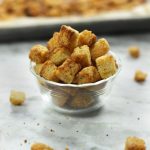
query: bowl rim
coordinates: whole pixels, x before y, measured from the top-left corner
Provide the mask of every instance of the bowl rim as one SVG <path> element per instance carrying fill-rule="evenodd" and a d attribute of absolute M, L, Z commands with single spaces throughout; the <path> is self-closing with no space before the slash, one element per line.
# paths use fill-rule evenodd
<path fill-rule="evenodd" d="M 35 64 L 34 62 L 30 61 L 30 70 L 34 76 L 38 79 L 43 81 L 54 86 L 66 87 L 81 88 L 94 86 L 99 85 L 103 83 L 108 82 L 108 81 L 113 79 L 118 75 L 121 70 L 122 66 L 120 58 L 113 52 L 111 51 L 110 50 L 108 54 L 110 54 L 114 56 L 117 64 L 118 66 L 117 72 L 112 76 L 106 79 L 101 80 L 93 83 L 79 84 L 81 85 L 73 84 L 58 83 L 56 82 L 47 80 L 37 74 L 36 73 L 34 69 L 33 68 L 33 64 Z"/>

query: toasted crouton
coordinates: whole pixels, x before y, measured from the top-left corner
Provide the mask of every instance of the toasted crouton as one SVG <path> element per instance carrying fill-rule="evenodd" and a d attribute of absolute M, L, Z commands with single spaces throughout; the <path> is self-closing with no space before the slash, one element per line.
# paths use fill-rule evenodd
<path fill-rule="evenodd" d="M 70 49 L 71 53 L 77 45 L 77 44 L 79 33 L 78 31 L 70 27 L 71 26 L 62 25 L 60 30 L 59 43 L 60 45 L 69 49 Z"/>
<path fill-rule="evenodd" d="M 60 66 L 59 66 L 56 72 L 57 77 L 62 81 L 65 83 L 72 83 L 73 80 L 75 76 L 79 71 L 81 68 L 80 64 L 79 64 L 75 62 L 70 58 L 69 58 Z"/>
<path fill-rule="evenodd" d="M 40 75 L 46 79 L 47 80 L 54 81 L 58 81 L 58 79 L 55 74 L 57 68 L 53 62 L 49 60 L 47 61 L 43 64 L 40 74 Z"/>
<path fill-rule="evenodd" d="M 54 149 L 45 144 L 41 143 L 36 143 L 31 146 L 31 150 L 54 150 Z"/>
<path fill-rule="evenodd" d="M 131 47 L 130 46 L 128 50 L 130 55 L 130 56 L 134 58 L 138 58 L 140 55 L 140 49 L 138 47 L 134 46 Z"/>
<path fill-rule="evenodd" d="M 146 148 L 144 140 L 136 137 L 128 137 L 125 144 L 125 150 L 146 150 Z"/>
<path fill-rule="evenodd" d="M 53 90 L 52 90 L 51 94 L 53 103 L 58 106 L 63 107 L 67 102 L 70 96 L 70 95 L 61 90 L 62 89 L 57 88 Z"/>
<path fill-rule="evenodd" d="M 10 96 L 10 100 L 11 104 L 16 105 L 22 105 L 24 103 L 25 99 L 25 93 L 23 92 L 12 90 Z"/>
<path fill-rule="evenodd" d="M 29 58 L 32 59 L 30 60 L 38 64 L 43 63 L 46 61 L 49 55 L 49 51 L 48 50 L 45 46 L 40 45 L 36 45 L 32 47 L 29 54 Z"/>
<path fill-rule="evenodd" d="M 39 75 L 41 71 L 43 64 L 36 64 L 34 67 L 34 69 L 37 75 L 38 74 Z"/>
<path fill-rule="evenodd" d="M 102 38 L 103 39 L 100 39 L 96 42 L 91 50 L 91 56 L 93 61 L 97 59 L 95 58 L 97 58 L 104 55 L 108 52 L 110 47 L 108 41 L 106 39 Z"/>
<path fill-rule="evenodd" d="M 68 49 L 61 47 L 63 48 L 57 48 L 53 50 L 50 54 L 50 59 L 56 66 L 57 64 L 57 66 L 62 64 L 71 54 L 69 51 L 70 50 L 66 50 Z"/>
<path fill-rule="evenodd" d="M 78 45 L 80 46 L 84 45 L 88 45 L 89 47 L 93 45 L 96 41 L 96 35 L 91 32 L 92 31 L 85 30 L 83 31 L 79 34 Z"/>
<path fill-rule="evenodd" d="M 56 31 L 53 35 L 53 37 L 48 41 L 47 46 L 50 52 L 51 51 L 52 51 L 56 48 L 60 47 L 58 40 L 59 40 L 59 35 L 61 35 L 57 32 Z"/>
<path fill-rule="evenodd" d="M 91 65 L 91 57 L 89 47 L 87 45 L 83 45 L 85 46 L 75 48 L 74 51 L 71 56 L 74 61 L 81 64 L 83 66 L 81 67 L 86 67 Z"/>
<path fill-rule="evenodd" d="M 100 76 L 96 68 L 97 67 L 92 66 L 88 66 L 90 67 L 87 67 L 83 69 L 78 73 L 76 77 L 77 79 L 76 80 L 78 84 L 92 83 L 97 81 L 100 80 Z"/>
<path fill-rule="evenodd" d="M 99 73 L 102 79 L 105 79 L 115 74 L 117 70 L 116 62 L 113 56 L 111 55 L 106 54 L 106 55 L 100 57 L 96 59 L 96 65 Z"/>
<path fill-rule="evenodd" d="M 90 106 L 93 102 L 93 98 L 89 95 L 81 94 L 79 95 L 77 95 L 69 102 L 68 103 L 69 106 L 76 109 L 86 108 Z"/>
<path fill-rule="evenodd" d="M 147 77 L 147 73 L 144 72 L 140 70 L 137 70 L 135 73 L 134 79 L 136 80 L 134 81 L 140 82 L 144 82 L 145 81 Z"/>

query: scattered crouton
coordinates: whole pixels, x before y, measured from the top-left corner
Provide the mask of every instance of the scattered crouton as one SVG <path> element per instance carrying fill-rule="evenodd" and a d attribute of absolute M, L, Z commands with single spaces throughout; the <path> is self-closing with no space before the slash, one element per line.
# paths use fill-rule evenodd
<path fill-rule="evenodd" d="M 56 31 L 53 35 L 53 37 L 48 41 L 47 46 L 50 52 L 51 51 L 52 51 L 56 48 L 60 47 L 58 40 L 59 40 L 59 35 L 61 35 L 57 32 Z"/>
<path fill-rule="evenodd" d="M 97 58 L 104 55 L 109 51 L 110 47 L 108 41 L 106 39 L 102 38 L 103 39 L 100 39 L 96 42 L 91 50 L 91 56 L 93 61 L 97 59 L 95 58 Z"/>
<path fill-rule="evenodd" d="M 46 79 L 52 81 L 58 81 L 58 79 L 55 74 L 57 68 L 54 63 L 50 60 L 46 61 L 43 65 L 40 73 L 40 75 Z"/>
<path fill-rule="evenodd" d="M 146 150 L 146 148 L 144 140 L 136 137 L 128 137 L 125 144 L 125 150 Z"/>
<path fill-rule="evenodd" d="M 70 58 L 71 53 L 69 52 L 70 51 L 65 48 L 61 47 L 62 48 L 57 48 L 53 50 L 50 54 L 50 58 L 49 58 L 54 64 L 58 66 L 59 65 L 61 65 L 69 56 Z"/>
<path fill-rule="evenodd" d="M 93 100 L 91 96 L 86 94 L 85 95 L 83 94 L 79 94 L 81 95 L 76 95 L 68 104 L 69 106 L 75 109 L 87 108 L 88 107 L 93 103 Z"/>
<path fill-rule="evenodd" d="M 24 103 L 25 99 L 25 93 L 23 92 L 12 90 L 10 94 L 10 100 L 11 104 L 16 105 L 22 105 Z"/>
<path fill-rule="evenodd" d="M 79 71 L 81 68 L 80 64 L 79 64 L 75 62 L 70 58 L 69 58 L 60 66 L 59 66 L 56 72 L 57 77 L 62 81 L 65 83 L 72 83 L 73 80 L 75 76 Z"/>
<path fill-rule="evenodd" d="M 117 69 L 116 64 L 116 62 L 113 56 L 111 55 L 106 54 L 106 55 L 100 57 L 96 59 L 96 63 L 98 70 L 99 73 L 102 79 L 104 79 L 108 78 L 116 73 Z"/>
<path fill-rule="evenodd" d="M 71 53 L 73 51 L 76 46 L 77 48 L 77 43 L 79 35 L 79 32 L 76 30 L 70 27 L 71 26 L 62 25 L 60 30 L 59 43 L 60 45 L 69 49 L 70 49 Z"/>
<path fill-rule="evenodd" d="M 138 47 L 134 46 L 131 47 L 130 46 L 128 50 L 130 55 L 130 56 L 134 58 L 138 58 L 140 55 L 140 49 Z"/>
<path fill-rule="evenodd" d="M 147 77 L 147 73 L 142 72 L 144 71 L 138 70 L 135 72 L 134 80 L 135 78 L 135 81 L 140 82 L 144 82 L 145 81 Z"/>
<path fill-rule="evenodd" d="M 100 80 L 100 76 L 96 68 L 97 67 L 92 66 L 88 66 L 90 67 L 87 67 L 83 69 L 78 73 L 76 77 L 77 79 L 76 78 L 77 84 L 79 84 L 92 83 L 97 81 Z"/>
<path fill-rule="evenodd" d="M 36 143 L 31 146 L 31 150 L 54 150 L 54 149 L 45 144 L 40 143 Z"/>
<path fill-rule="evenodd" d="M 40 73 L 42 69 L 43 64 L 36 64 L 34 67 L 34 69 L 36 73 L 36 74 L 40 75 Z"/>
<path fill-rule="evenodd" d="M 91 46 L 96 42 L 96 35 L 91 32 L 92 31 L 85 30 L 83 31 L 79 34 L 78 45 L 81 46 L 86 45 L 90 47 Z"/>
<path fill-rule="evenodd" d="M 48 50 L 45 46 L 40 45 L 36 45 L 32 47 L 30 51 L 29 57 L 31 60 L 32 61 L 38 64 L 43 63 L 46 61 L 49 55 L 49 51 Z"/>
<path fill-rule="evenodd" d="M 85 46 L 75 48 L 74 51 L 71 56 L 74 61 L 81 64 L 82 67 L 86 67 L 91 65 L 91 58 L 90 51 L 88 46 L 84 45 Z"/>

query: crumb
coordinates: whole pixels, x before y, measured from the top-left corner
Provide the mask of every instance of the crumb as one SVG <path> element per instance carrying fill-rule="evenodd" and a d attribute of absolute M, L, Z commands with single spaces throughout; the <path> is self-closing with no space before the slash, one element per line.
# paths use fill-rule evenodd
<path fill-rule="evenodd" d="M 16 105 L 22 105 L 24 103 L 25 99 L 25 93 L 23 92 L 12 90 L 10 96 L 10 100 L 11 104 Z"/>
<path fill-rule="evenodd" d="M 41 125 L 39 124 L 41 123 L 37 123 L 37 126 Z"/>
<path fill-rule="evenodd" d="M 56 132 L 52 129 L 49 131 L 54 132 Z"/>
<path fill-rule="evenodd" d="M 140 120 L 139 116 L 137 119 L 138 120 Z"/>
<path fill-rule="evenodd" d="M 125 150 L 146 150 L 146 148 L 144 140 L 137 137 L 128 137 L 125 144 Z"/>
<path fill-rule="evenodd" d="M 60 121 L 59 124 L 62 124 Z"/>
<path fill-rule="evenodd" d="M 80 131 L 77 130 L 76 132 L 78 133 Z"/>
<path fill-rule="evenodd" d="M 107 137 L 110 135 L 106 134 Z"/>
<path fill-rule="evenodd" d="M 138 47 L 134 46 L 131 47 L 130 46 L 128 50 L 130 55 L 130 56 L 134 58 L 138 58 L 140 55 L 140 49 Z"/>
<path fill-rule="evenodd" d="M 27 140 L 25 138 L 24 143 L 27 143 Z"/>
<path fill-rule="evenodd" d="M 134 81 L 141 82 L 145 81 L 147 77 L 147 73 L 142 72 L 141 70 L 137 70 L 135 73 L 134 79 L 136 80 Z"/>

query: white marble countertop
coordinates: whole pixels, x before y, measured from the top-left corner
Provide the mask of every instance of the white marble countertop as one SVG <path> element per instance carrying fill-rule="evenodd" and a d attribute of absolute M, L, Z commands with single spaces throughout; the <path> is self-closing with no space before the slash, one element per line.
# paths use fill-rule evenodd
<path fill-rule="evenodd" d="M 150 74 L 150 34 L 139 34 L 141 35 L 111 36 L 107 37 L 110 42 L 112 47 L 112 51 L 116 52 L 122 59 L 123 68 L 115 83 L 112 90 L 111 97 L 106 105 L 98 111 L 84 116 L 69 116 L 57 113 L 49 108 L 42 100 L 35 80 L 29 70 L 28 49 L 36 42 L 28 42 L 0 44 L 0 150 L 30 150 L 31 143 L 38 142 L 43 142 L 55 148 L 55 150 L 64 150 L 67 144 L 71 150 L 123 150 L 125 139 L 129 136 L 137 136 L 145 139 L 147 146 L 147 150 L 150 150 L 150 121 L 149 117 L 150 113 L 150 80 L 149 76 L 145 83 L 141 84 L 134 82 L 133 77 L 136 69 L 141 69 Z M 9 95 L 11 89 L 26 91 L 27 99 L 24 105 L 19 107 L 12 106 L 9 102 Z M 135 60 L 128 56 L 127 49 L 129 45 L 136 45 L 140 46 L 142 55 L 139 59 Z M 27 143 L 23 142 L 27 139 Z"/>

